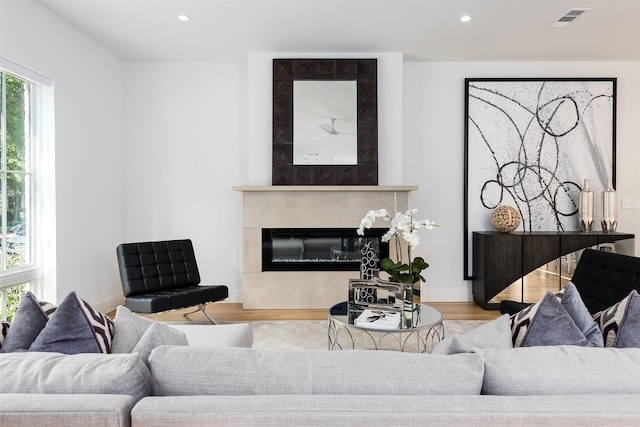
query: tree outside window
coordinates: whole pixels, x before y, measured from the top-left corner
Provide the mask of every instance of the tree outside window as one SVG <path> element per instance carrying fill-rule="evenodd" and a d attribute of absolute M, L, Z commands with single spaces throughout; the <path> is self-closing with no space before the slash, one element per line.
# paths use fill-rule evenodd
<path fill-rule="evenodd" d="M 31 218 L 32 194 L 32 156 L 31 83 L 6 73 L 0 72 L 0 246 L 0 277 L 29 266 L 33 263 L 32 256 L 32 223 Z M 8 320 L 12 317 L 18 303 L 28 286 L 27 284 L 13 284 L 2 288 L 2 313 Z"/>

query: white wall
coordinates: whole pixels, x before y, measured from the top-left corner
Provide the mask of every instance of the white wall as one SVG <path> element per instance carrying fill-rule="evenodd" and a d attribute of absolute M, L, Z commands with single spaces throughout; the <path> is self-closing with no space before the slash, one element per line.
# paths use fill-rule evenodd
<path fill-rule="evenodd" d="M 190 238 L 193 242 L 203 283 L 223 283 L 229 285 L 230 301 L 241 301 L 242 265 L 242 194 L 232 191 L 232 186 L 244 183 L 247 175 L 247 63 L 182 62 L 178 63 L 150 62 L 129 62 L 126 68 L 126 145 L 124 154 L 126 241 L 139 241 Z"/>
<path fill-rule="evenodd" d="M 194 243 L 204 283 L 224 282 L 230 285 L 231 300 L 241 300 L 241 194 L 230 190 L 233 185 L 269 185 L 271 173 L 271 60 L 277 53 L 249 55 L 248 62 L 124 62 L 34 2 L 0 2 L 0 54 L 54 79 L 56 100 L 56 221 L 55 299 L 59 299 L 72 290 L 104 309 L 113 308 L 122 299 L 114 248 L 122 241 L 190 237 Z M 412 196 L 412 206 L 442 227 L 425 233 L 415 254 L 425 256 L 431 265 L 423 298 L 429 301 L 471 301 L 470 282 L 463 280 L 463 172 L 464 77 L 617 77 L 617 189 L 621 199 L 640 199 L 640 150 L 636 141 L 637 101 L 640 97 L 640 63 L 480 62 L 433 63 L 403 63 L 401 54 L 380 53 L 379 60 L 380 185 L 418 185 L 420 190 Z M 619 230 L 640 235 L 640 210 L 620 210 Z M 640 253 L 640 239 L 636 239 L 636 253 Z"/>
<path fill-rule="evenodd" d="M 193 240 L 203 283 L 225 283 L 230 287 L 230 301 L 242 301 L 242 193 L 232 191 L 232 186 L 253 185 L 271 185 L 271 111 L 272 59 L 280 54 L 250 54 L 249 63 L 197 62 L 129 62 L 126 67 L 126 86 L 127 100 L 125 109 L 126 241 L 161 239 L 189 238 Z M 402 54 L 378 54 L 365 56 L 378 58 L 381 86 L 380 95 L 380 124 L 381 156 L 395 160 L 381 169 L 379 181 L 397 185 L 401 179 L 401 151 L 395 147 L 402 139 Z M 358 57 L 356 53 L 342 56 Z"/>
<path fill-rule="evenodd" d="M 405 62 L 404 87 L 404 184 L 418 184 L 420 189 L 412 198 L 412 207 L 418 208 L 421 214 L 441 224 L 440 228 L 424 233 L 416 253 L 424 256 L 431 265 L 427 272 L 427 285 L 422 297 L 428 301 L 457 301 L 472 300 L 470 282 L 463 280 L 463 249 L 464 121 L 464 78 L 510 77 L 617 77 L 617 185 L 618 197 L 624 199 L 640 199 L 640 169 L 638 165 L 640 146 L 637 141 L 637 117 L 640 113 L 638 101 L 640 94 L 640 62 L 474 62 L 424 63 Z M 636 234 L 635 251 L 640 254 L 640 210 L 620 210 L 618 231 Z"/>
<path fill-rule="evenodd" d="M 124 237 L 123 186 L 123 150 L 124 62 L 35 2 L 11 2 L 1 1 L 0 6 L 0 55 L 51 78 L 54 82 L 55 100 L 55 158 L 39 159 L 44 162 L 55 163 L 55 220 L 51 221 L 55 227 L 56 242 L 54 267 L 45 272 L 46 283 L 43 298 L 59 302 L 69 291 L 76 290 L 82 298 L 102 309 L 113 308 L 122 299 L 115 255 L 115 247 Z"/>

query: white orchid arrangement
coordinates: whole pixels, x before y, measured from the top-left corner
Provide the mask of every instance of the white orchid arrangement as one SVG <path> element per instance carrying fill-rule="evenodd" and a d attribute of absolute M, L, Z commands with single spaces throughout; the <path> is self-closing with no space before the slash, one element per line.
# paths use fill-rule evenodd
<path fill-rule="evenodd" d="M 414 249 L 419 243 L 419 238 L 418 231 L 425 229 L 430 230 L 439 225 L 426 219 L 422 220 L 415 220 L 414 217 L 418 209 L 409 209 L 405 213 L 397 212 L 395 217 L 391 217 L 386 209 L 370 210 L 362 219 L 359 227 L 357 231 L 358 235 L 364 236 L 366 229 L 370 229 L 378 218 L 382 218 L 386 221 L 390 221 L 391 225 L 389 229 L 380 239 L 384 242 L 388 242 L 395 237 L 396 251 L 399 258 L 397 263 L 386 257 L 380 261 L 380 267 L 390 275 L 389 280 L 402 283 L 408 285 L 412 284 L 420 280 L 424 282 L 425 280 L 421 274 L 423 270 L 430 267 L 422 257 L 411 258 L 411 249 Z M 408 264 L 402 263 L 402 253 L 400 245 L 400 238 L 404 239 L 407 243 Z"/>

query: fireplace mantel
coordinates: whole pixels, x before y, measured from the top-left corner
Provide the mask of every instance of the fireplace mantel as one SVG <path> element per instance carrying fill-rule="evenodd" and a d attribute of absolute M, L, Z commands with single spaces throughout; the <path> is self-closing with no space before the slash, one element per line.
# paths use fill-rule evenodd
<path fill-rule="evenodd" d="M 418 190 L 418 186 L 235 186 L 231 189 L 235 191 L 248 192 L 409 192 Z"/>
<path fill-rule="evenodd" d="M 234 191 L 243 192 L 243 307 L 249 309 L 282 309 L 327 308 L 348 298 L 348 279 L 358 277 L 358 271 L 262 271 L 262 228 L 358 228 L 361 219 L 369 210 L 384 208 L 390 212 L 407 210 L 410 206 L 408 193 L 419 190 L 417 186 L 233 186 Z"/>

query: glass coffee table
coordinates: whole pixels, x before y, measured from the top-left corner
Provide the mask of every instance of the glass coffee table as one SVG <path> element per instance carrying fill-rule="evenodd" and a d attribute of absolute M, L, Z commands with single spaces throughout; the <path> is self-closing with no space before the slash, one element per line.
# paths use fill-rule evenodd
<path fill-rule="evenodd" d="M 328 350 L 359 349 L 384 350 L 391 350 L 411 352 L 430 352 L 435 344 L 444 339 L 444 329 L 442 313 L 434 307 L 427 304 L 419 303 L 415 305 L 411 327 L 389 329 L 385 328 L 378 328 L 368 325 L 364 327 L 355 325 L 355 321 L 361 311 L 348 311 L 348 303 L 345 301 L 330 307 L 328 319 Z"/>

